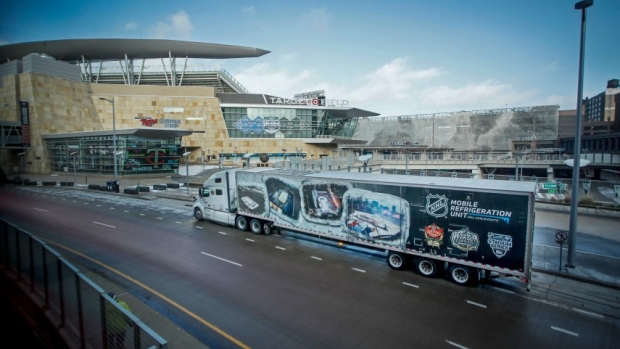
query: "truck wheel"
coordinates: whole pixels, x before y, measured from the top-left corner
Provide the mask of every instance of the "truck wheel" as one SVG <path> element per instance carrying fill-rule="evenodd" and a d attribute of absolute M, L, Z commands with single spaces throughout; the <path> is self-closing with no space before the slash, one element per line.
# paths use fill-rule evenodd
<path fill-rule="evenodd" d="M 242 216 L 237 216 L 235 220 L 235 225 L 238 230 L 242 231 L 246 231 L 248 226 L 248 223 L 246 217 Z"/>
<path fill-rule="evenodd" d="M 199 221 L 203 221 L 203 215 L 201 209 L 197 207 L 197 208 L 194 209 L 194 217 Z"/>
<path fill-rule="evenodd" d="M 392 269 L 399 270 L 403 270 L 405 267 L 405 258 L 403 254 L 396 252 L 391 252 L 393 251 L 389 252 L 388 251 L 388 255 L 387 260 L 388 264 Z"/>
<path fill-rule="evenodd" d="M 449 270 L 449 274 L 453 282 L 460 285 L 466 285 L 471 282 L 473 278 L 471 270 L 468 267 L 459 265 L 452 265 Z"/>
<path fill-rule="evenodd" d="M 271 222 L 265 222 L 263 225 L 263 231 L 265 235 L 269 235 L 273 233 L 275 233 L 276 228 L 273 228 Z"/>
<path fill-rule="evenodd" d="M 424 258 L 421 258 L 416 261 L 417 270 L 420 274 L 427 277 L 431 277 L 435 275 L 437 272 L 437 268 L 435 262 L 432 260 Z"/>
<path fill-rule="evenodd" d="M 262 222 L 257 219 L 251 219 L 250 224 L 250 231 L 254 234 L 261 234 L 262 232 Z"/>

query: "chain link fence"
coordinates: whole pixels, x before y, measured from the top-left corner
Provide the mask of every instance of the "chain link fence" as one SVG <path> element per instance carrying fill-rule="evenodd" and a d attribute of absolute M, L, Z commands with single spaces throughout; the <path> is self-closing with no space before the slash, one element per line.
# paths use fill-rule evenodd
<path fill-rule="evenodd" d="M 167 349 L 167 342 L 108 295 L 105 291 L 83 275 L 79 270 L 37 237 L 4 220 L 0 220 L 0 266 L 5 277 L 20 288 L 39 308 L 53 328 L 58 330 L 58 334 L 69 348 L 118 349 Z"/>

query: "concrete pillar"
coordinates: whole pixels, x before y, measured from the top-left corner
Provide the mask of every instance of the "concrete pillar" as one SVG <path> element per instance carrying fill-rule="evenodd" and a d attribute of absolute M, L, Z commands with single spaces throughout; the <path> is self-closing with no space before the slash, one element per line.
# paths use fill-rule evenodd
<path fill-rule="evenodd" d="M 477 168 L 472 170 L 473 179 L 481 179 L 481 172 L 480 168 Z"/>
<path fill-rule="evenodd" d="M 554 174 L 553 169 L 552 167 L 548 167 L 547 170 L 547 182 L 553 182 L 554 180 Z"/>

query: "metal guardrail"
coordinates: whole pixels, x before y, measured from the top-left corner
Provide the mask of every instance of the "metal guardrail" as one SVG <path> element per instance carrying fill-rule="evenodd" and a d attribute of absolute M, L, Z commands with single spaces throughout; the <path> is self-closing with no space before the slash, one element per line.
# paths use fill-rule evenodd
<path fill-rule="evenodd" d="M 22 290 L 27 289 L 27 296 L 31 298 L 35 304 L 44 304 L 42 309 L 50 322 L 59 330 L 59 334 L 70 348 L 102 348 L 167 349 L 167 342 L 137 318 L 109 297 L 103 289 L 84 276 L 79 270 L 37 237 L 4 220 L 0 220 L 0 272 L 4 272 L 16 284 L 22 285 Z M 113 343 L 112 336 L 122 328 L 122 343 Z"/>

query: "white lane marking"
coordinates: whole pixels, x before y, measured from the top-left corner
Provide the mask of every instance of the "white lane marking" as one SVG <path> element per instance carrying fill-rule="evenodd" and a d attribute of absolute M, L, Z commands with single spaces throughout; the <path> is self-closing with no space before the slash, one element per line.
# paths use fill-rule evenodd
<path fill-rule="evenodd" d="M 102 206 L 98 204 L 95 206 L 100 207 Z"/>
<path fill-rule="evenodd" d="M 177 224 L 181 224 L 181 222 L 177 221 L 174 222 Z"/>
<path fill-rule="evenodd" d="M 35 210 L 46 212 L 50 212 L 47 210 L 34 207 L 32 208 Z"/>
<path fill-rule="evenodd" d="M 600 318 L 600 319 L 604 319 L 604 315 L 599 314 L 591 312 L 576 308 L 571 308 L 575 311 L 589 316 Z"/>
<path fill-rule="evenodd" d="M 225 232 L 221 232 L 220 230 L 219 234 L 223 235 L 227 235 L 227 233 Z"/>
<path fill-rule="evenodd" d="M 116 208 L 113 207 L 109 207 L 109 209 L 114 210 Z"/>
<path fill-rule="evenodd" d="M 138 215 L 145 216 L 145 214 L 141 213 Z"/>
<path fill-rule="evenodd" d="M 467 303 L 473 305 L 483 308 L 487 308 L 487 306 L 483 304 L 478 303 L 468 300 L 467 299 Z"/>
<path fill-rule="evenodd" d="M 128 210 L 124 210 L 125 214 L 126 213 L 130 212 Z"/>
<path fill-rule="evenodd" d="M 161 217 L 156 217 L 156 219 L 160 220 L 164 219 Z"/>
<path fill-rule="evenodd" d="M 355 271 L 361 272 L 364 273 L 367 271 L 357 268 L 351 268 Z"/>
<path fill-rule="evenodd" d="M 211 257 L 214 258 L 230 263 L 238 266 L 242 266 L 243 265 L 229 260 L 224 259 L 220 257 L 215 256 L 204 252 L 200 252 L 203 254 Z"/>
<path fill-rule="evenodd" d="M 109 225 L 102 223 L 93 221 L 95 222 L 92 223 L 96 224 L 112 228 L 116 228 L 115 226 Z"/>
<path fill-rule="evenodd" d="M 573 336 L 578 337 L 579 335 L 578 333 L 567 330 L 556 326 L 551 326 L 552 329 L 560 332 L 568 334 Z"/>
<path fill-rule="evenodd" d="M 468 348 L 464 346 L 454 342 L 450 341 L 446 339 L 446 342 L 449 344 L 458 348 L 464 349 L 468 349 Z"/>
<path fill-rule="evenodd" d="M 246 241 L 255 242 L 255 240 L 248 238 L 245 239 Z"/>
<path fill-rule="evenodd" d="M 87 202 L 82 203 L 85 205 L 86 205 L 90 204 Z"/>
<path fill-rule="evenodd" d="M 196 226 L 196 228 L 201 229 L 202 229 L 204 228 L 200 226 Z"/>
<path fill-rule="evenodd" d="M 311 256 L 312 259 L 321 260 L 322 260 L 322 258 L 314 256 Z"/>
<path fill-rule="evenodd" d="M 282 250 L 286 250 L 286 248 L 278 246 L 275 246 L 275 248 Z"/>
<path fill-rule="evenodd" d="M 71 202 L 75 203 L 78 201 L 74 200 Z"/>
<path fill-rule="evenodd" d="M 508 290 L 501 288 L 493 286 L 492 287 L 493 289 L 507 293 L 511 294 L 515 294 L 515 292 L 511 290 Z"/>
<path fill-rule="evenodd" d="M 405 282 L 403 282 L 404 285 L 416 288 L 419 288 L 419 286 L 417 285 Z"/>

